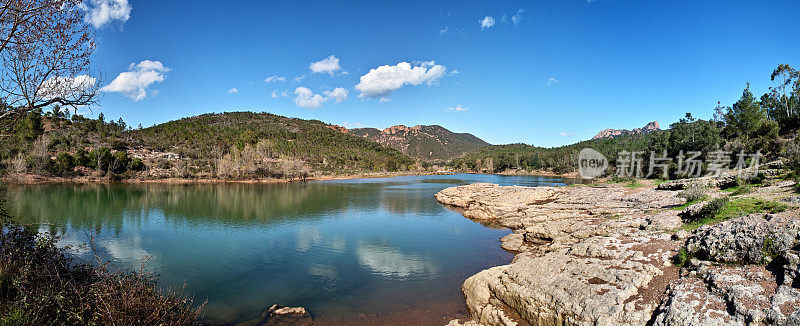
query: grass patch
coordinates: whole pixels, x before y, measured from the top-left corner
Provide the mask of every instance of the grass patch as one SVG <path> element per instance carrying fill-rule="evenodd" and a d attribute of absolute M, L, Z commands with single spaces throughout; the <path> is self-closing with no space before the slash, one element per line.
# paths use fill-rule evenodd
<path fill-rule="evenodd" d="M 736 196 L 753 192 L 752 185 L 747 184 L 743 184 L 741 185 L 740 185 L 723 190 L 723 191 L 728 192 L 729 192 L 731 196 Z"/>
<path fill-rule="evenodd" d="M 682 210 L 694 204 L 704 201 L 707 197 L 702 197 L 691 201 L 687 201 L 687 202 L 681 205 L 670 208 L 672 210 Z"/>
<path fill-rule="evenodd" d="M 693 257 L 694 259 L 694 253 L 690 252 L 685 248 L 687 247 L 682 247 L 676 255 L 672 257 L 672 263 L 678 267 L 684 267 Z"/>
<path fill-rule="evenodd" d="M 643 187 L 646 185 L 637 181 L 634 181 L 626 185 L 627 188 L 631 188 L 634 189 L 638 188 Z"/>
<path fill-rule="evenodd" d="M 771 236 L 767 236 L 762 244 L 762 252 L 764 259 L 763 263 L 768 263 L 773 260 L 780 255 L 781 251 L 779 247 L 775 243 L 775 237 Z"/>
<path fill-rule="evenodd" d="M 697 218 L 687 222 L 683 228 L 687 230 L 693 230 L 703 225 L 714 224 L 734 218 L 756 213 L 777 213 L 785 211 L 788 208 L 786 204 L 754 198 L 741 198 L 730 201 L 725 198 L 717 198 L 712 201 L 698 216 Z"/>

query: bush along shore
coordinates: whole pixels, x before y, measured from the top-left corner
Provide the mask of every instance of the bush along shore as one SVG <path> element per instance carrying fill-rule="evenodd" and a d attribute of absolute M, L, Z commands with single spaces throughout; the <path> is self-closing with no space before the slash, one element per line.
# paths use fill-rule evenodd
<path fill-rule="evenodd" d="M 444 189 L 435 196 L 439 202 L 460 208 L 464 216 L 488 224 L 509 227 L 513 232 L 501 239 L 501 247 L 516 254 L 511 263 L 482 271 L 466 280 L 462 287 L 471 319 L 450 321 L 450 325 L 743 325 L 747 324 L 796 325 L 800 322 L 800 232 L 800 198 L 795 181 L 786 177 L 787 172 L 766 170 L 763 177 L 742 180 L 734 176 L 703 177 L 659 183 L 648 180 L 562 187 L 505 187 L 489 184 L 475 184 Z"/>
<path fill-rule="evenodd" d="M 91 263 L 82 262 L 69 253 L 67 248 L 56 247 L 56 238 L 46 234 L 39 234 L 35 228 L 4 222 L 0 234 L 0 325 L 194 325 L 199 323 L 200 309 L 192 300 L 180 291 L 159 290 L 156 277 L 142 271 L 114 270 L 108 262 L 99 261 Z"/>
<path fill-rule="evenodd" d="M 70 251 L 77 248 L 56 246 L 59 237 L 40 232 L 38 226 L 15 224 L 4 208 L 4 200 L 0 201 L 0 325 L 194 325 L 200 323 L 202 304 L 198 304 L 180 290 L 160 289 L 157 284 L 157 278 L 143 268 L 138 270 L 117 269 L 108 261 L 104 260 L 91 243 L 80 249 L 90 249 L 92 261 L 83 261 Z M 5 189 L 0 187 L 0 200 Z"/>

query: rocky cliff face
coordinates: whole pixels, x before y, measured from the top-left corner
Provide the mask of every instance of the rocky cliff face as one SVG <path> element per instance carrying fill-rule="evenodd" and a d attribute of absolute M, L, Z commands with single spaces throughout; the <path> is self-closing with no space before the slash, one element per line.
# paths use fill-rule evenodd
<path fill-rule="evenodd" d="M 796 205 L 780 214 L 752 214 L 710 226 L 703 226 L 690 234 L 682 229 L 681 212 L 670 208 L 685 201 L 670 190 L 657 190 L 653 187 L 630 189 L 620 185 L 568 187 L 505 187 L 489 184 L 475 184 L 444 189 L 435 196 L 439 202 L 458 207 L 464 216 L 486 223 L 508 227 L 514 232 L 501 239 L 502 247 L 517 254 L 510 264 L 487 269 L 467 279 L 462 286 L 471 321 L 451 321 L 451 325 L 800 325 L 800 252 L 796 244 L 800 241 L 800 224 Z M 688 265 L 680 269 L 670 261 L 683 246 L 696 255 Z M 773 187 L 779 196 L 785 196 L 792 183 Z M 727 196 L 720 193 L 711 193 L 715 196 Z"/>
<path fill-rule="evenodd" d="M 428 161 L 447 160 L 489 144 L 477 137 L 467 133 L 454 133 L 439 125 L 419 125 L 412 127 L 397 125 L 381 130 L 370 128 L 360 128 L 348 130 L 351 134 L 363 137 L 396 149 L 410 156 Z"/>
<path fill-rule="evenodd" d="M 660 130 L 660 127 L 658 121 L 653 121 L 641 128 L 636 128 L 632 130 L 622 129 L 606 129 L 600 132 L 595 136 L 591 139 L 612 138 L 624 135 L 631 134 L 636 134 L 647 133 Z"/>

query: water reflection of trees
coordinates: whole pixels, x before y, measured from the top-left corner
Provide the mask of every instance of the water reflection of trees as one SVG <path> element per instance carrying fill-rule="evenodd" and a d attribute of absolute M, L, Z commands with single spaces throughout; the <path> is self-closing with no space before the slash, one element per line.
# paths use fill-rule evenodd
<path fill-rule="evenodd" d="M 430 215 L 438 213 L 442 207 L 436 203 L 432 196 L 427 192 L 408 190 L 384 190 L 380 192 L 380 204 L 382 208 L 391 213 L 396 214 L 423 214 Z"/>
<path fill-rule="evenodd" d="M 140 224 L 146 222 L 153 211 L 160 211 L 167 220 L 180 223 L 199 224 L 211 222 L 234 225 L 269 224 L 297 218 L 312 219 L 331 212 L 344 209 L 353 198 L 358 198 L 370 189 L 350 188 L 335 184 L 313 183 L 293 183 L 289 184 L 201 184 L 179 185 L 146 184 L 142 185 L 108 185 L 100 184 L 78 185 L 44 185 L 17 187 L 10 189 L 11 208 L 22 221 L 28 223 L 47 222 L 62 226 L 67 224 L 74 228 L 86 229 L 102 227 L 120 231 L 124 220 L 128 223 Z"/>

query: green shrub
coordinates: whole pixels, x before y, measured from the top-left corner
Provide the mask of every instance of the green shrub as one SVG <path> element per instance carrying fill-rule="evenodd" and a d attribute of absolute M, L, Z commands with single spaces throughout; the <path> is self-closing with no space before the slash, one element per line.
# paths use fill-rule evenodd
<path fill-rule="evenodd" d="M 72 155 L 65 152 L 60 152 L 57 156 L 54 167 L 54 174 L 61 176 L 67 176 L 73 174 L 75 166 L 75 161 Z"/>
<path fill-rule="evenodd" d="M 694 254 L 690 252 L 685 248 L 687 247 L 682 247 L 676 255 L 672 257 L 672 263 L 678 267 L 684 267 L 690 260 L 694 258 Z"/>
<path fill-rule="evenodd" d="M 29 156 L 27 159 L 27 166 L 29 171 L 40 173 L 54 173 L 55 169 L 55 163 L 50 157 L 42 156 Z"/>
<path fill-rule="evenodd" d="M 765 174 L 763 172 L 759 172 L 759 173 L 753 176 L 751 176 L 747 179 L 747 183 L 753 185 L 761 184 L 767 179 Z"/>
<path fill-rule="evenodd" d="M 142 160 L 138 158 L 133 158 L 128 165 L 128 170 L 133 171 L 141 171 L 145 170 L 146 167 Z"/>
<path fill-rule="evenodd" d="M 123 151 L 118 151 L 113 154 L 113 158 L 109 167 L 109 171 L 111 171 L 117 174 L 121 174 L 125 172 L 130 162 L 130 159 L 127 153 Z"/>
<path fill-rule="evenodd" d="M 79 149 L 74 155 L 74 159 L 76 167 L 77 166 L 89 167 L 90 165 L 90 160 L 88 152 L 87 153 L 85 149 Z"/>
<path fill-rule="evenodd" d="M 112 162 L 113 158 L 109 149 L 104 147 L 99 147 L 92 150 L 89 155 L 90 159 L 90 167 L 95 169 L 100 172 L 104 173 L 108 171 L 109 166 Z"/>
<path fill-rule="evenodd" d="M 706 196 L 706 188 L 697 186 L 692 186 L 687 189 L 680 191 L 677 196 L 685 199 L 687 203 L 695 203 L 705 198 Z"/>

